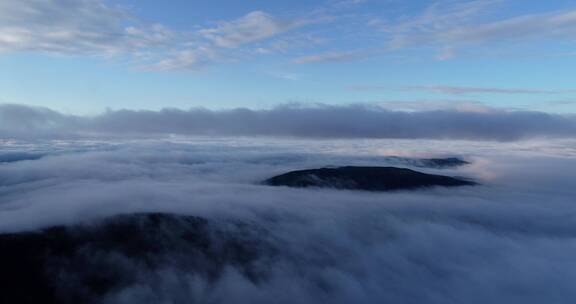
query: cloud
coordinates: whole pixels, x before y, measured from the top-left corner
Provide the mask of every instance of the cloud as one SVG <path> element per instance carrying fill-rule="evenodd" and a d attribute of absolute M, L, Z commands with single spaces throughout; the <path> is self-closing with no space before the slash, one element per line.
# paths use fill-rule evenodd
<path fill-rule="evenodd" d="M 426 7 L 423 13 L 413 16 L 404 16 L 396 22 L 390 22 L 387 27 L 382 28 L 384 31 L 392 33 L 409 32 L 448 28 L 467 22 L 484 14 L 503 2 L 500 0 L 467 0 L 465 1 L 433 1 L 430 5 Z"/>
<path fill-rule="evenodd" d="M 446 32 L 438 33 L 437 38 L 441 41 L 457 41 L 461 43 L 478 43 L 503 41 L 542 40 L 557 39 L 559 38 L 570 39 L 576 35 L 576 11 L 562 11 L 560 12 L 529 15 L 520 16 L 500 21 L 486 23 L 479 26 L 452 29 Z"/>
<path fill-rule="evenodd" d="M 237 19 L 228 21 L 220 21 L 215 28 L 204 28 L 194 33 L 201 39 L 195 49 L 186 49 L 172 52 L 172 54 L 151 67 L 160 70 L 196 69 L 217 61 L 231 61 L 225 58 L 233 58 L 238 57 L 238 49 L 231 53 L 230 49 L 237 49 L 262 42 L 279 36 L 285 33 L 313 23 L 319 22 L 324 18 L 298 19 L 282 19 L 261 11 L 253 11 Z M 268 54 L 287 48 L 286 46 L 281 46 L 281 40 L 277 40 L 268 47 L 256 46 L 254 50 L 249 50 L 248 53 L 257 55 Z M 292 42 L 291 46 L 295 47 L 296 43 Z M 309 36 L 307 40 L 312 40 Z"/>
<path fill-rule="evenodd" d="M 545 105 L 550 106 L 561 106 L 576 105 L 576 100 L 551 100 L 553 101 L 549 101 L 545 102 Z"/>
<path fill-rule="evenodd" d="M 403 86 L 396 88 L 387 86 L 369 85 L 358 85 L 349 87 L 354 90 L 369 90 L 388 89 L 386 90 L 394 89 L 406 91 L 418 91 L 454 95 L 477 94 L 510 94 L 514 95 L 521 94 L 555 94 L 572 93 L 576 92 L 575 90 L 550 90 L 536 89 L 514 88 L 477 87 L 461 86 L 435 85 L 417 85 Z"/>
<path fill-rule="evenodd" d="M 24 0 L 20 1 L 0 1 L 0 52 L 43 52 L 65 54 L 113 54 L 160 46 L 170 41 L 175 33 L 160 24 L 144 25 L 134 21 L 127 11 L 116 6 L 106 5 L 103 1 L 97 0 Z"/>
<path fill-rule="evenodd" d="M 384 101 L 377 103 L 383 107 L 391 110 L 418 111 L 427 111 L 442 110 L 447 111 L 468 112 L 489 113 L 495 110 L 478 101 L 466 100 L 418 100 L 416 101 Z"/>
<path fill-rule="evenodd" d="M 341 8 L 348 9 L 349 7 L 361 5 L 365 4 L 369 2 L 368 0 L 338 0 L 333 3 L 332 2 L 332 7 L 338 9 L 343 9 Z"/>
<path fill-rule="evenodd" d="M 220 55 L 217 50 L 208 46 L 203 46 L 193 49 L 178 50 L 170 52 L 170 55 L 161 58 L 158 62 L 154 62 L 143 67 L 144 70 L 161 71 L 182 70 L 197 70 L 213 63 L 219 59 Z"/>
<path fill-rule="evenodd" d="M 259 41 L 270 38 L 277 35 L 303 26 L 309 24 L 312 20 L 281 20 L 267 13 L 260 11 L 253 11 L 238 19 L 230 21 L 224 21 L 219 23 L 217 27 L 199 30 L 199 34 L 205 38 L 213 42 L 216 46 L 226 48 L 235 48 L 242 45 Z"/>
<path fill-rule="evenodd" d="M 139 111 L 127 110 L 109 111 L 103 114 L 91 117 L 65 115 L 46 109 L 15 105 L 4 105 L 0 107 L 0 118 L 5 117 L 0 123 L 0 131 L 5 137 L 16 136 L 40 136 L 93 133 L 114 134 L 172 134 L 285 136 L 331 138 L 429 138 L 499 140 L 516 140 L 535 137 L 574 137 L 576 133 L 576 118 L 572 115 L 551 114 L 540 112 L 486 110 L 482 112 L 474 111 L 446 110 L 408 112 L 387 110 L 381 107 L 364 105 L 331 106 L 325 105 L 293 105 L 289 104 L 266 110 L 254 110 L 243 108 L 217 111 L 199 108 L 187 110 L 169 109 L 158 111 Z"/>
<path fill-rule="evenodd" d="M 87 229 L 99 229 L 98 221 L 113 215 L 148 212 L 163 212 L 202 217 L 210 220 L 210 236 L 239 236 L 256 250 L 274 249 L 275 256 L 251 255 L 249 269 L 259 270 L 260 281 L 252 281 L 233 264 L 221 270 L 219 276 L 209 276 L 182 266 L 185 259 L 179 251 L 151 250 L 146 253 L 147 263 L 139 263 L 133 251 L 125 253 L 104 248 L 108 243 L 83 248 L 77 252 L 85 263 L 83 271 L 101 273 L 98 264 L 121 270 L 126 283 L 104 295 L 97 295 L 89 301 L 111 303 L 178 302 L 183 299 L 214 303 L 316 303 L 323 301 L 334 303 L 535 303 L 571 303 L 575 295 L 573 283 L 576 278 L 575 235 L 573 171 L 575 164 L 574 140 L 519 143 L 494 143 L 415 141 L 398 140 L 372 141 L 260 140 L 253 138 L 231 140 L 174 138 L 158 140 L 12 142 L 9 147 L 13 151 L 30 152 L 36 149 L 74 149 L 82 152 L 57 155 L 0 165 L 0 232 L 36 231 L 41 227 L 68 224 L 82 224 Z M 415 151 L 464 153 L 474 157 L 474 165 L 451 172 L 480 178 L 484 186 L 466 189 L 436 189 L 381 194 L 323 189 L 298 189 L 267 187 L 257 183 L 265 177 L 292 169 L 358 162 L 382 166 L 383 149 L 396 149 L 411 153 Z M 82 274 L 72 267 L 72 273 L 50 268 L 50 282 L 65 290 L 64 296 L 71 294 L 70 285 L 83 287 Z M 180 239 L 170 230 L 149 236 L 164 248 L 182 248 L 172 244 Z M 564 151 L 572 151 L 571 157 L 561 155 Z"/>
<path fill-rule="evenodd" d="M 331 52 L 329 53 L 319 54 L 300 57 L 293 60 L 293 63 L 298 64 L 304 64 L 322 62 L 337 62 L 348 61 L 356 58 L 355 54 L 351 52 Z"/>
<path fill-rule="evenodd" d="M 292 60 L 292 63 L 297 64 L 325 63 L 332 62 L 343 62 L 359 60 L 371 57 L 377 55 L 381 51 L 369 50 L 357 50 L 355 51 L 333 52 L 329 52 L 299 57 Z"/>
<path fill-rule="evenodd" d="M 498 20 L 489 20 L 485 14 L 503 1 L 466 1 L 461 3 L 439 2 L 433 4 L 422 14 L 399 22 L 377 23 L 381 30 L 389 35 L 389 49 L 392 50 L 410 47 L 435 46 L 442 48 L 438 58 L 442 60 L 447 60 L 455 57 L 457 48 L 475 45 L 485 46 L 500 43 L 517 43 L 531 41 L 546 41 L 571 40 L 576 34 L 576 11 L 569 10 L 516 16 Z"/>
<path fill-rule="evenodd" d="M 296 49 L 308 49 L 305 55 L 291 60 L 297 64 L 352 61 L 380 55 L 407 48 L 437 48 L 435 57 L 439 60 L 448 60 L 457 57 L 463 47 L 532 41 L 561 41 L 571 39 L 576 33 L 576 12 L 569 10 L 511 17 L 504 19 L 491 19 L 488 13 L 504 1 L 498 0 L 451 1 L 436 1 L 421 14 L 410 18 L 401 13 L 399 18 L 386 20 L 369 15 L 346 12 L 349 8 L 366 3 L 365 10 L 371 5 L 369 1 L 331 1 L 327 8 L 318 8 L 298 16 L 278 16 L 257 9 L 229 20 L 213 21 L 207 19 L 209 25 L 192 25 L 187 29 L 173 29 L 163 24 L 145 21 L 130 10 L 105 0 L 9 0 L 0 2 L 0 53 L 27 52 L 74 55 L 104 56 L 128 61 L 145 70 L 194 70 L 203 68 L 211 64 L 244 60 L 248 58 Z M 338 50 L 336 44 L 332 44 L 332 50 L 319 48 L 318 44 L 347 41 L 353 35 L 355 46 L 361 38 L 366 43 L 353 50 Z M 303 28 L 329 20 L 337 20 L 338 24 L 312 31 Z M 366 17 L 372 18 L 371 28 L 366 28 Z M 379 28 L 378 39 L 374 39 L 374 27 Z M 394 10 L 394 0 L 387 4 Z"/>
<path fill-rule="evenodd" d="M 451 47 L 444 47 L 438 54 L 436 57 L 436 59 L 442 61 L 446 61 L 456 57 L 457 53 L 455 49 Z"/>
<path fill-rule="evenodd" d="M 502 1 L 498 0 L 475 0 L 471 1 L 464 1 L 456 3 L 452 1 L 436 1 L 424 10 L 422 14 L 394 21 L 390 21 L 383 24 L 379 21 L 376 25 L 384 32 L 391 35 L 390 48 L 394 49 L 410 46 L 427 41 L 433 41 L 436 33 L 441 33 L 445 31 L 457 28 L 469 23 L 476 18 L 483 15 Z"/>
<path fill-rule="evenodd" d="M 230 48 L 237 48 L 268 39 L 309 24 L 317 22 L 323 18 L 297 19 L 291 20 L 278 18 L 262 11 L 253 11 L 235 20 L 221 21 L 213 28 L 176 31 L 162 24 L 145 22 L 130 11 L 119 6 L 109 4 L 103 0 L 24 0 L 20 1 L 0 1 L 0 53 L 27 52 L 73 55 L 108 56 L 131 59 L 139 67 L 145 70 L 194 70 L 221 61 L 237 57 L 236 53 L 224 52 Z"/>
<path fill-rule="evenodd" d="M 550 90 L 530 89 L 508 88 L 479 87 L 452 86 L 432 85 L 428 86 L 405 86 L 401 88 L 407 90 L 422 91 L 440 93 L 457 95 L 466 94 L 534 94 L 557 94 L 566 92 L 570 91 L 558 90 Z"/>
<path fill-rule="evenodd" d="M 17 136 L 26 136 L 27 134 L 33 136 L 38 136 L 42 134 L 44 129 L 49 132 L 48 130 L 53 128 L 58 129 L 64 126 L 69 125 L 75 121 L 74 117 L 62 115 L 62 114 L 46 108 L 36 107 L 29 107 L 20 105 L 4 104 L 0 106 L 0 133 L 11 134 Z"/>
<path fill-rule="evenodd" d="M 370 28 L 357 29 L 354 36 L 361 36 L 367 33 L 373 34 L 373 28 L 378 29 L 380 39 L 383 43 L 379 46 L 371 42 L 369 46 L 361 50 L 347 51 L 336 51 L 314 54 L 293 59 L 293 63 L 302 64 L 320 62 L 340 62 L 351 61 L 388 54 L 408 48 L 428 48 L 432 46 L 438 48 L 435 58 L 441 61 L 449 60 L 457 57 L 459 52 L 458 48 L 465 43 L 460 39 L 444 39 L 443 36 L 452 31 L 459 30 L 468 26 L 472 29 L 478 26 L 478 19 L 484 20 L 485 15 L 503 2 L 502 0 L 473 0 L 471 1 L 433 1 L 422 13 L 414 15 L 413 12 L 396 14 L 401 17 L 384 19 L 379 16 L 373 17 L 366 23 Z M 388 5 L 393 9 L 398 5 L 391 1 Z"/>

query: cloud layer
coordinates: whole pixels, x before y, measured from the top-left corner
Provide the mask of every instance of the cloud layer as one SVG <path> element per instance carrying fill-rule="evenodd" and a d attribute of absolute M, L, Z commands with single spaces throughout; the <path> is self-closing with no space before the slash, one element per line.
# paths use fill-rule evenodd
<path fill-rule="evenodd" d="M 90 133 L 115 134 L 175 134 L 208 135 L 246 135 L 333 138 L 424 138 L 447 139 L 516 140 L 535 137 L 565 137 L 572 138 L 576 136 L 576 118 L 572 115 L 565 115 L 523 111 L 503 111 L 484 108 L 480 111 L 445 110 L 408 112 L 388 110 L 379 107 L 363 105 L 332 106 L 322 105 L 292 105 L 288 104 L 268 110 L 254 110 L 243 108 L 224 110 L 209 110 L 200 108 L 187 110 L 169 109 L 158 111 L 138 111 L 128 110 L 108 111 L 103 114 L 91 117 L 65 115 L 48 109 L 18 105 L 0 105 L 0 132 L 6 137 L 30 136 L 79 135 Z"/>
<path fill-rule="evenodd" d="M 573 142 L 547 142 L 519 144 L 482 144 L 477 146 L 461 142 L 397 141 L 262 141 L 252 138 L 241 140 L 205 140 L 181 138 L 161 141 L 14 141 L 2 146 L 1 152 L 9 150 L 13 153 L 46 153 L 43 158 L 0 164 L 0 232 L 28 231 L 53 225 L 79 223 L 93 225 L 95 220 L 118 214 L 141 212 L 169 212 L 206 218 L 231 235 L 242 233 L 241 226 L 225 225 L 228 220 L 241 221 L 261 232 L 242 236 L 281 250 L 275 258 L 261 260 L 266 277 L 255 284 L 234 268 L 226 269 L 223 276 L 211 281 L 202 275 L 169 262 L 183 259 L 175 252 L 162 257 L 165 262 L 160 269 L 138 264 L 128 256 L 111 255 L 104 250 L 92 249 L 85 259 L 93 259 L 114 269 L 124 269 L 137 278 L 137 284 L 124 286 L 94 301 L 106 303 L 135 303 L 176 302 L 180 299 L 193 299 L 200 303 L 317 303 L 324 300 L 333 303 L 541 303 L 546 302 L 571 303 L 575 295 L 573 285 L 576 275 L 576 255 L 573 175 L 576 153 Z M 387 165 L 385 157 L 392 150 L 401 153 L 463 153 L 474 164 L 449 173 L 478 178 L 484 186 L 465 189 L 439 189 L 381 194 L 330 190 L 275 188 L 257 184 L 264 178 L 293 169 L 342 164 Z M 66 277 L 53 277 L 56 284 L 67 284 Z"/>

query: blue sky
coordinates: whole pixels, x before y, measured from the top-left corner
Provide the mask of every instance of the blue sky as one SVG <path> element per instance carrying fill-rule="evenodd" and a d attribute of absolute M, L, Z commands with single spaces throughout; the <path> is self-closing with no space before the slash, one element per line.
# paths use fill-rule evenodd
<path fill-rule="evenodd" d="M 253 1 L 124 0 L 120 1 L 88 0 L 0 0 L 0 103 L 15 103 L 45 106 L 68 113 L 95 114 L 109 108 L 147 109 L 205 107 L 214 109 L 236 107 L 265 108 L 288 102 L 339 104 L 368 103 L 401 110 L 455 109 L 476 111 L 486 108 L 522 109 L 566 113 L 576 113 L 576 3 L 571 0 L 531 1 L 509 0 L 477 0 L 473 1 L 429 0 L 401 1 L 397 0 Z"/>

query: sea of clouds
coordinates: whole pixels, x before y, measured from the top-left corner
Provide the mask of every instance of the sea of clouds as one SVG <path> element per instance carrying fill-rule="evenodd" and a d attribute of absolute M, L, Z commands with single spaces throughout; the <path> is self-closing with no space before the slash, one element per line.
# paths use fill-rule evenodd
<path fill-rule="evenodd" d="M 318 140 L 253 137 L 224 137 L 150 136 L 145 139 L 112 138 L 70 139 L 4 139 L 0 147 L 0 233 L 31 231 L 56 225 L 85 223 L 119 214 L 162 212 L 197 216 L 220 222 L 230 220 L 250 223 L 266 231 L 266 242 L 279 250 L 277 255 L 263 263 L 267 273 L 266 280 L 254 284 L 232 267 L 216 283 L 169 265 L 160 270 L 140 269 L 138 284 L 114 292 L 101 299 L 105 303 L 181 303 L 183 298 L 197 303 L 571 303 L 576 295 L 576 141 L 569 139 L 520 141 L 507 143 L 464 141 L 396 139 Z M 417 169 L 425 172 L 470 177 L 481 183 L 478 187 L 443 188 L 385 193 L 376 193 L 319 189 L 295 189 L 261 185 L 262 180 L 290 170 L 339 165 L 390 165 L 412 167 L 412 158 L 458 156 L 470 161 L 472 165 L 451 169 Z M 407 159 L 391 159 L 387 156 L 401 156 Z"/>
<path fill-rule="evenodd" d="M 194 108 L 186 110 L 168 108 L 156 111 L 148 110 L 111 110 L 94 116 L 83 116 L 66 114 L 47 108 L 13 104 L 0 104 L 0 137 L 39 138 L 70 137 L 96 133 L 124 135 L 176 134 L 184 135 L 239 136 L 271 136 L 313 138 L 389 138 L 483 140 L 506 141 L 546 137 L 559 138 L 576 138 L 576 115 L 490 108 L 474 111 L 446 110 L 409 111 L 390 110 L 376 105 L 362 104 L 338 105 L 312 104 L 286 104 L 267 109 L 257 109 L 239 108 L 216 110 L 201 108 Z"/>

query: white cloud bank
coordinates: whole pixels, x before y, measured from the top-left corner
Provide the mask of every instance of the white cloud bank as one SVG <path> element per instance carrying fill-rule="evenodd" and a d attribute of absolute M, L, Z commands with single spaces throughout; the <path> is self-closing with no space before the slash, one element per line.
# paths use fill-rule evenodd
<path fill-rule="evenodd" d="M 264 232 L 260 241 L 280 250 L 275 257 L 262 260 L 265 279 L 254 283 L 232 266 L 215 281 L 179 267 L 168 254 L 160 269 L 137 263 L 131 258 L 92 248 L 87 259 L 94 258 L 137 278 L 137 284 L 121 286 L 103 297 L 104 303 L 169 303 L 191 298 L 200 303 L 407 303 L 412 304 L 479 303 L 572 303 L 576 292 L 573 287 L 576 276 L 576 233 L 574 172 L 576 152 L 574 142 L 546 142 L 538 144 L 483 144 L 476 146 L 461 142 L 399 141 L 260 141 L 253 139 L 203 142 L 199 140 L 109 142 L 77 141 L 13 142 L 0 148 L 21 152 L 75 150 L 86 152 L 49 155 L 37 160 L 28 160 L 0 165 L 0 232 L 29 230 L 58 224 L 81 223 L 102 217 L 135 212 L 169 212 L 203 217 L 220 223 L 233 234 L 235 226 L 225 226 L 226 220 L 244 221 Z M 379 194 L 347 191 L 279 188 L 257 185 L 258 181 L 277 173 L 298 168 L 339 164 L 343 162 L 382 165 L 382 150 L 394 150 L 408 153 L 450 151 L 473 158 L 473 166 L 448 173 L 474 176 L 483 186 L 461 189 L 443 189 Z M 53 282 L 67 287 L 66 278 L 55 276 Z M 572 151 L 570 156 L 560 156 L 567 151 Z"/>
<path fill-rule="evenodd" d="M 66 115 L 44 108 L 5 104 L 0 106 L 0 132 L 5 137 L 32 136 L 79 135 L 89 133 L 116 134 L 167 134 L 287 136 L 329 138 L 419 138 L 496 140 L 500 141 L 515 140 L 537 137 L 576 137 L 576 117 L 572 115 L 553 114 L 540 112 L 495 110 L 487 108 L 480 111 L 439 110 L 410 112 L 387 110 L 381 107 L 362 105 L 331 106 L 325 105 L 286 105 L 266 110 L 254 110 L 243 108 L 224 110 L 211 110 L 199 108 L 187 110 L 169 109 L 158 111 L 139 111 L 127 110 L 109 111 L 97 116 L 89 117 Z"/>

